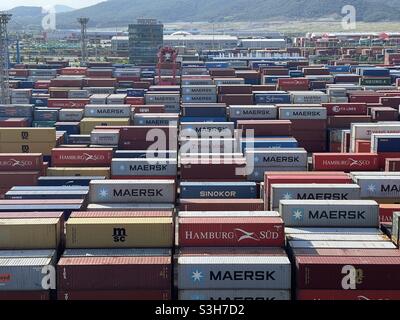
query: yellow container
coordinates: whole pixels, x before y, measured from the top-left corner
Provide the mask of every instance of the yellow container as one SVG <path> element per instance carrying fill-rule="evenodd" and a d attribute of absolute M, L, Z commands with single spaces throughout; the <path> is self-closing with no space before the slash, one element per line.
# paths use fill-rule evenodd
<path fill-rule="evenodd" d="M 66 226 L 66 248 L 127 248 L 131 247 L 142 248 L 169 248 L 173 246 L 173 222 L 172 218 L 166 217 L 142 218 L 72 218 L 67 221 Z"/>
<path fill-rule="evenodd" d="M 90 134 L 93 129 L 97 126 L 126 126 L 130 124 L 130 119 L 128 118 L 83 118 L 80 122 L 80 133 L 83 134 Z"/>
<path fill-rule="evenodd" d="M 47 173 L 48 176 L 105 176 L 108 180 L 110 177 L 110 168 L 108 167 L 58 167 L 56 168 L 48 168 Z"/>
<path fill-rule="evenodd" d="M 14 142 L 0 142 L 0 153 L 41 153 L 44 155 L 51 155 L 51 150 L 56 146 L 56 142 L 36 142 L 38 143 L 30 142 L 26 143 Z"/>
<path fill-rule="evenodd" d="M 0 249 L 55 249 L 59 246 L 62 232 L 60 219 L 56 218 L 36 218 L 34 219 L 23 218 L 19 219 L 0 219 Z"/>
<path fill-rule="evenodd" d="M 56 141 L 56 128 L 0 128 L 0 142 L 20 142 L 18 143 L 46 142 L 48 143 Z"/>

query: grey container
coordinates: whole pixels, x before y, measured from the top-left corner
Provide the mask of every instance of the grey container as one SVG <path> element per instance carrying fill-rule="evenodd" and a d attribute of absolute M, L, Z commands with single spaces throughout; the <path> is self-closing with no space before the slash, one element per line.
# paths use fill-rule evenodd
<path fill-rule="evenodd" d="M 294 241 L 348 241 L 352 242 L 355 241 L 370 242 L 389 241 L 389 239 L 386 235 L 382 234 L 368 234 L 364 235 L 360 234 L 320 234 L 316 233 L 314 234 L 296 234 L 286 235 L 287 240 Z"/>
<path fill-rule="evenodd" d="M 164 159 L 157 158 L 153 159 L 149 158 L 144 159 L 138 158 L 127 159 L 119 158 L 113 158 L 111 166 L 111 172 L 113 176 L 117 175 L 118 176 L 177 176 L 177 160 L 164 158 Z"/>
<path fill-rule="evenodd" d="M 288 244 L 293 249 L 303 249 L 316 248 L 323 249 L 321 248 L 328 249 L 395 249 L 396 247 L 392 242 L 388 241 L 289 241 Z"/>
<path fill-rule="evenodd" d="M 113 104 L 115 105 L 108 104 L 110 105 L 86 105 L 85 108 L 85 117 L 90 117 L 113 118 L 127 118 L 131 116 L 131 107 L 128 105 Z"/>
<path fill-rule="evenodd" d="M 400 199 L 400 176 L 384 176 L 386 177 L 378 176 L 360 176 L 355 178 L 356 182 L 360 186 L 361 190 L 360 194 L 361 198 L 368 199 L 388 198 L 391 199 Z"/>
<path fill-rule="evenodd" d="M 185 95 L 213 95 L 215 96 L 217 94 L 216 87 L 215 85 L 182 85 L 182 94 Z"/>
<path fill-rule="evenodd" d="M 76 98 L 87 99 L 89 97 L 89 93 L 88 90 L 69 90 L 68 93 L 68 98 Z"/>
<path fill-rule="evenodd" d="M 134 125 L 141 126 L 177 126 L 179 119 L 179 114 L 175 113 L 152 114 L 138 113 L 140 114 L 135 114 L 133 117 L 134 121 Z"/>
<path fill-rule="evenodd" d="M 285 223 L 285 226 L 292 227 L 298 226 L 301 227 L 379 227 L 379 206 L 377 202 L 370 200 L 282 200 L 280 203 L 280 213 Z"/>
<path fill-rule="evenodd" d="M 175 180 L 93 180 L 90 184 L 90 193 L 89 197 L 91 203 L 175 203 Z"/>
<path fill-rule="evenodd" d="M 56 252 L 53 250 L 48 249 L 46 250 L 0 250 L 0 259 L 9 258 L 53 258 Z"/>
<path fill-rule="evenodd" d="M 119 141 L 119 132 L 114 132 L 111 130 L 98 130 L 94 129 L 96 130 L 92 130 L 90 137 L 90 142 L 91 144 L 104 145 L 118 145 Z"/>
<path fill-rule="evenodd" d="M 290 289 L 291 285 L 291 267 L 289 259 L 285 256 L 232 256 L 202 256 L 178 257 L 177 265 L 178 281 L 178 288 L 181 289 Z"/>
<path fill-rule="evenodd" d="M 145 96 L 145 100 L 146 104 L 167 104 L 171 105 L 171 104 L 175 105 L 180 103 L 180 94 L 178 93 L 146 93 Z"/>
<path fill-rule="evenodd" d="M 279 108 L 279 119 L 288 120 L 327 120 L 327 112 L 326 108 L 318 106 L 313 107 L 283 107 Z"/>
<path fill-rule="evenodd" d="M 285 227 L 285 233 L 290 235 L 295 234 L 327 234 L 327 235 L 331 234 L 335 235 L 336 234 L 347 235 L 345 234 L 352 235 L 381 235 L 382 231 L 377 228 L 301 228 Z"/>
<path fill-rule="evenodd" d="M 197 94 L 199 95 L 189 95 L 185 94 L 187 95 L 182 95 L 182 101 L 185 103 L 217 103 L 217 97 L 215 94 L 205 95 Z"/>
<path fill-rule="evenodd" d="M 59 110 L 59 121 L 81 121 L 84 115 L 84 109 L 63 109 Z"/>
<path fill-rule="evenodd" d="M 209 135 L 213 136 L 215 135 L 221 137 L 221 136 L 226 137 L 232 137 L 234 133 L 234 122 L 206 122 L 208 123 L 202 122 L 186 122 L 181 124 L 181 135 L 186 136 L 193 136 L 193 132 L 196 133 L 200 138 L 203 134 L 205 138 Z"/>
<path fill-rule="evenodd" d="M 274 210 L 279 209 L 279 202 L 282 200 L 355 200 L 360 198 L 360 187 L 356 184 L 272 184 L 271 187 L 270 208 Z"/>
<path fill-rule="evenodd" d="M 91 104 L 98 104 L 105 105 L 107 101 L 107 96 L 108 98 L 109 94 L 93 94 L 92 96 L 91 94 L 90 100 Z"/>
<path fill-rule="evenodd" d="M 253 161 L 254 166 L 277 167 L 285 168 L 288 167 L 304 167 L 306 170 L 308 163 L 308 155 L 306 149 L 300 150 L 286 150 L 275 149 L 271 148 L 266 150 L 260 151 L 256 149 L 246 149 L 245 153 L 247 162 Z"/>
<path fill-rule="evenodd" d="M 290 290 L 179 290 L 178 295 L 178 300 L 201 300 L 222 301 L 226 300 L 231 301 L 253 301 L 251 300 L 260 301 L 286 301 L 291 299 Z"/>
<path fill-rule="evenodd" d="M 277 119 L 278 111 L 277 107 L 273 105 L 262 105 L 264 106 L 256 105 L 237 105 L 233 106 L 229 106 L 229 117 L 231 120 L 246 119 L 254 120 L 257 119 Z"/>
<path fill-rule="evenodd" d="M 51 257 L 20 257 L 0 258 L 0 291 L 40 291 L 49 289 L 47 286 L 47 280 L 53 271 L 53 277 L 55 277 L 54 265 L 55 263 L 55 255 Z"/>

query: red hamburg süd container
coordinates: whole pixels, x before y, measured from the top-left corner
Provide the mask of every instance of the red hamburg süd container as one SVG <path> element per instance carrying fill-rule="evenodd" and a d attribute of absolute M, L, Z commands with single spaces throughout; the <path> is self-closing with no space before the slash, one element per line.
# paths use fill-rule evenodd
<path fill-rule="evenodd" d="M 261 199 L 179 199 L 179 210 L 182 211 L 264 211 L 264 201 Z"/>
<path fill-rule="evenodd" d="M 277 87 L 278 85 L 278 90 L 291 91 L 302 90 L 306 91 L 309 90 L 310 83 L 309 79 L 303 78 L 278 78 Z"/>
<path fill-rule="evenodd" d="M 347 171 L 368 171 L 379 170 L 379 163 L 378 154 L 372 153 L 313 153 L 313 169 L 317 171 L 340 171 L 338 170 Z"/>
<path fill-rule="evenodd" d="M 391 223 L 392 221 L 394 211 L 395 212 L 400 212 L 400 204 L 380 204 L 379 207 L 379 212 L 380 222 L 383 223 Z"/>
<path fill-rule="evenodd" d="M 57 288 L 62 291 L 101 290 L 147 290 L 160 289 L 171 290 L 172 262 L 170 257 L 148 256 L 144 257 L 78 257 L 68 258 L 62 257 L 58 263 L 57 268 Z"/>
<path fill-rule="evenodd" d="M 154 300 L 171 300 L 171 294 L 170 290 L 127 290 L 123 291 L 119 290 L 111 290 L 107 291 L 103 290 L 95 290 L 91 291 L 57 291 L 57 300 L 137 300 L 141 301 Z"/>
<path fill-rule="evenodd" d="M 82 166 L 80 167 L 89 166 L 98 166 L 102 167 L 111 165 L 113 154 L 113 148 L 53 148 L 52 151 L 52 165 L 55 167 L 59 166 L 63 167 L 74 166 Z"/>
<path fill-rule="evenodd" d="M 292 132 L 292 122 L 289 120 L 237 120 L 237 129 L 243 130 L 243 134 L 244 136 L 247 130 L 254 130 L 254 137 L 260 136 L 258 137 L 269 136 L 291 136 Z"/>
<path fill-rule="evenodd" d="M 43 165 L 43 158 L 42 154 L 37 153 L 25 154 L 4 153 L 0 155 L 0 171 L 9 171 L 13 170 L 24 171 L 24 170 L 28 171 L 32 171 L 41 170 Z"/>
<path fill-rule="evenodd" d="M 51 108 L 84 108 L 86 104 L 90 104 L 90 99 L 48 99 L 48 107 Z"/>
<path fill-rule="evenodd" d="M 195 217 L 191 218 L 187 217 L 179 219 L 179 246 L 196 247 L 200 246 L 211 247 L 234 247 L 238 246 L 255 247 L 282 247 L 285 243 L 283 219 L 272 217 L 211 217 Z"/>
<path fill-rule="evenodd" d="M 362 300 L 400 300 L 400 290 L 298 290 L 296 294 L 297 300 Z"/>
<path fill-rule="evenodd" d="M 400 171 L 400 158 L 386 158 L 385 163 L 385 171 L 391 172 L 395 172 Z"/>
<path fill-rule="evenodd" d="M 303 256 L 295 258 L 297 279 L 297 289 L 337 289 L 345 291 L 352 290 L 397 290 L 400 286 L 400 257 L 312 257 Z"/>
<path fill-rule="evenodd" d="M 366 103 L 325 103 L 321 105 L 327 109 L 328 116 L 341 115 L 367 115 L 367 107 Z"/>

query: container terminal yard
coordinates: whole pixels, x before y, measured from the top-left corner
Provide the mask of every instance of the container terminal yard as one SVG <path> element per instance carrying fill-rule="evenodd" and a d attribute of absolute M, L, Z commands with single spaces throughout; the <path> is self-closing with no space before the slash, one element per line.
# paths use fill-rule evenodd
<path fill-rule="evenodd" d="M 260 37 L 179 32 L 164 35 L 162 22 L 152 19 L 134 20 L 124 34 L 88 32 L 88 18 L 78 19 L 76 34 L 29 35 L 7 32 L 7 24 L 13 17 L 2 12 L 0 28 L 0 300 L 395 300 L 400 300 L 400 264 L 399 235 L 400 203 L 400 33 L 311 33 L 293 36 L 282 34 Z"/>

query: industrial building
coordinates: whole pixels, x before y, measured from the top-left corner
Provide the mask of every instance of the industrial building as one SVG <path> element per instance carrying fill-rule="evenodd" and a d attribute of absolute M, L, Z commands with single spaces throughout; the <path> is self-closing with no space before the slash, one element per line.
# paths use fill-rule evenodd
<path fill-rule="evenodd" d="M 141 64 L 156 63 L 158 50 L 163 46 L 163 25 L 154 19 L 138 19 L 136 24 L 130 24 L 128 29 L 129 35 L 129 59 L 130 63 L 135 64 Z"/>

